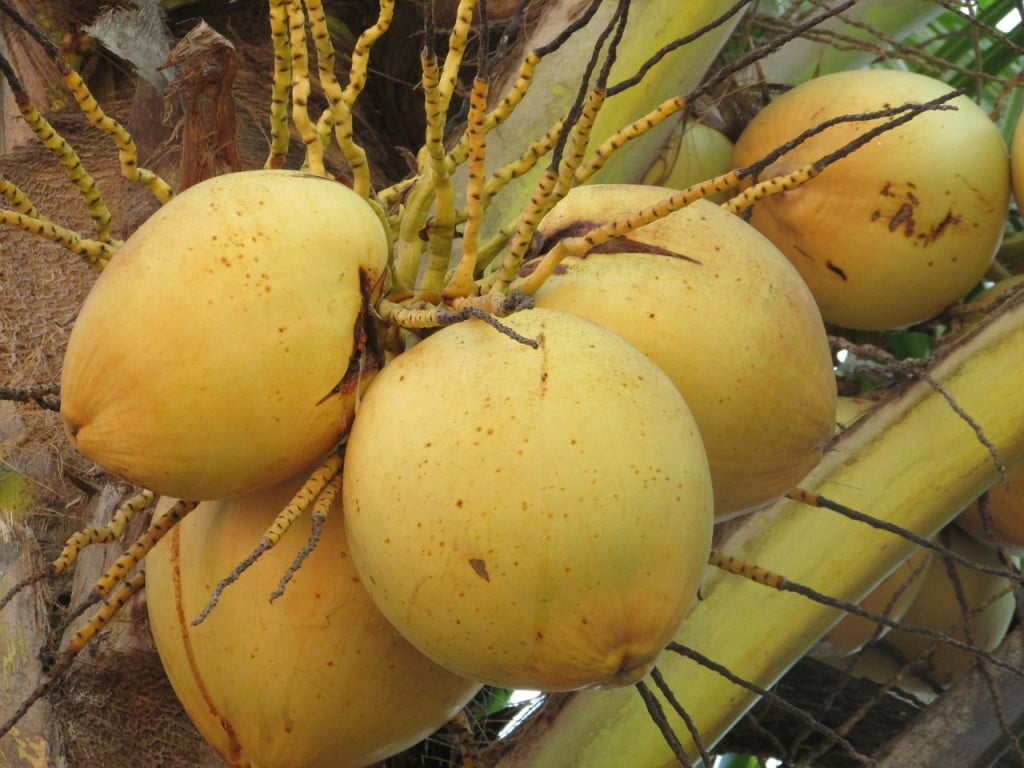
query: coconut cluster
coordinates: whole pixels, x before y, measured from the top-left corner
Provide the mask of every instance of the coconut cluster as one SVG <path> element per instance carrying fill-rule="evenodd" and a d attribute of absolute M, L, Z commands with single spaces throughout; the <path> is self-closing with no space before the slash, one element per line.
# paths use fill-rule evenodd
<path fill-rule="evenodd" d="M 763 507 L 793 488 L 818 462 L 836 428 L 836 387 L 825 322 L 869 329 L 904 325 L 935 314 L 977 282 L 994 250 L 991 216 L 1004 220 L 1009 191 L 1005 146 L 996 147 L 969 107 L 926 116 L 886 135 L 885 158 L 929 158 L 929 167 L 881 167 L 865 147 L 797 190 L 757 203 L 750 223 L 702 200 L 559 265 L 527 308 L 491 322 L 473 313 L 385 354 L 386 329 L 374 309 L 388 290 L 389 236 L 375 207 L 341 184 L 315 175 L 270 170 L 235 173 L 195 185 L 168 203 L 127 240 L 95 285 L 72 332 L 62 377 L 62 414 L 69 439 L 84 455 L 119 476 L 167 496 L 202 502 L 148 555 L 148 602 L 155 640 L 173 686 L 202 733 L 233 766 L 360 766 L 401 750 L 450 718 L 483 684 L 554 691 L 631 685 L 649 671 L 695 601 L 715 522 Z M 673 190 L 649 185 L 595 185 L 572 190 L 542 221 L 523 275 L 559 243 L 655 204 Z M 734 163 L 747 163 L 823 117 L 814 92 L 795 89 L 757 119 L 735 147 Z M 892 102 L 932 97 L 932 87 L 886 75 L 869 87 L 820 85 L 836 113 L 870 111 L 857 93 Z M 317 528 L 276 529 L 278 514 L 307 492 Z M 968 167 L 932 161 L 951 154 L 925 143 L 933 138 L 971 145 Z M 311 491 L 306 479 L 341 454 L 344 468 Z M 849 134 L 824 132 L 801 150 L 819 156 Z M 782 174 L 804 160 L 786 155 L 767 173 Z M 209 598 L 230 575 L 231 580 L 211 609 Z"/>

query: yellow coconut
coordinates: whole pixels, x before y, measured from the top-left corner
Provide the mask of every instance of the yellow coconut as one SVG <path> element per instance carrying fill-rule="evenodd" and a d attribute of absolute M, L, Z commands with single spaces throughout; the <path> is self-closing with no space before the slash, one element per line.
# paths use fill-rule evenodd
<path fill-rule="evenodd" d="M 906 612 L 915 599 L 922 586 L 931 555 L 931 551 L 920 549 L 901 564 L 859 603 L 859 607 L 897 622 Z M 855 652 L 870 641 L 880 638 L 890 631 L 888 627 L 866 618 L 849 613 L 812 649 L 812 655 L 821 658 L 842 658 Z"/>
<path fill-rule="evenodd" d="M 433 660 L 465 676 L 506 687 L 558 690 L 631 684 L 647 672 L 692 603 L 709 554 L 712 519 L 711 485 L 703 445 L 684 400 L 660 368 L 616 335 L 574 315 L 536 308 L 502 320 L 516 333 L 537 343 L 535 349 L 475 318 L 441 330 L 389 363 L 370 385 L 347 443 L 343 493 L 352 557 L 375 602 L 405 637 Z"/>
<path fill-rule="evenodd" d="M 1015 602 L 1008 578 L 979 572 L 956 564 L 952 569 L 960 583 L 966 603 L 962 606 L 957 596 L 957 589 L 944 559 L 936 555 L 932 559 L 917 597 L 901 620 L 907 624 L 941 631 L 956 639 L 988 651 L 993 650 L 1005 635 L 1014 613 Z M 897 650 L 921 672 L 922 676 L 941 685 L 948 685 L 967 671 L 977 660 L 972 653 L 941 644 L 930 638 L 894 629 L 885 638 L 886 643 Z M 940 539 L 951 550 L 980 564 L 997 567 L 1002 565 L 996 552 L 954 528 L 944 532 Z"/>
<path fill-rule="evenodd" d="M 148 607 L 153 635 L 173 688 L 201 734 L 233 768 L 359 768 L 410 746 L 447 721 L 480 686 L 439 668 L 404 641 L 375 608 L 355 572 L 346 543 L 340 503 L 336 503 L 324 525 L 321 540 L 274 603 L 268 600 L 310 533 L 308 520 L 296 522 L 280 541 L 224 591 L 214 610 L 198 626 L 191 623 L 204 608 L 215 585 L 253 550 L 264 531 L 302 482 L 302 477 L 247 497 L 201 504 L 148 555 L 146 563 Z"/>
<path fill-rule="evenodd" d="M 794 487 L 817 462 L 836 425 L 836 390 L 831 354 L 820 315 L 801 277 L 770 242 L 746 223 L 709 202 L 701 201 L 639 229 L 586 257 L 566 259 L 535 295 L 536 305 L 578 314 L 611 329 L 642 351 L 669 375 L 691 408 L 704 440 L 714 483 L 716 516 L 724 518 L 768 502 Z M 665 198 L 671 191 L 657 186 L 595 185 L 576 188 L 543 219 L 539 231 L 545 250 L 558 240 Z"/>
<path fill-rule="evenodd" d="M 366 326 L 366 300 L 379 289 L 388 251 L 383 227 L 369 205 L 344 185 L 319 177 L 290 171 L 254 171 L 216 177 L 192 187 L 161 208 L 125 242 L 87 296 L 71 334 L 62 372 L 61 412 L 69 439 L 81 453 L 115 474 L 158 492 L 181 498 L 208 499 L 241 494 L 287 479 L 331 448 L 347 430 L 358 389 L 377 367 L 372 338 Z"/>
<path fill-rule="evenodd" d="M 721 132 L 698 120 L 680 122 L 644 176 L 642 183 L 679 189 L 685 189 L 693 185 L 726 173 L 730 170 L 733 142 Z M 723 192 L 709 198 L 720 203 L 729 197 L 729 192 Z"/>
<path fill-rule="evenodd" d="M 983 276 L 1002 237 L 1010 190 L 1007 150 L 1000 133 L 984 111 L 965 96 L 949 102 L 956 110 L 925 112 L 904 125 L 875 137 L 866 145 L 825 169 L 820 176 L 796 189 L 767 198 L 755 204 L 750 222 L 765 234 L 790 258 L 810 287 L 827 322 L 854 329 L 876 330 L 902 327 L 933 317 L 968 291 Z M 733 160 L 736 167 L 750 165 L 790 139 L 830 118 L 930 100 L 950 92 L 949 85 L 922 75 L 897 70 L 859 70 L 826 75 L 801 84 L 772 102 L 753 119 L 736 143 Z M 761 178 L 784 174 L 829 154 L 882 121 L 841 123 L 813 136 L 766 169 Z"/>
<path fill-rule="evenodd" d="M 981 501 L 975 501 L 956 518 L 956 524 L 976 539 L 992 547 L 1003 547 L 1011 554 L 1017 556 L 1024 555 L 1024 462 L 1018 462 L 1010 467 L 1008 473 L 1008 485 L 1001 480 L 991 487 L 984 498 L 985 517 L 983 516 Z"/>

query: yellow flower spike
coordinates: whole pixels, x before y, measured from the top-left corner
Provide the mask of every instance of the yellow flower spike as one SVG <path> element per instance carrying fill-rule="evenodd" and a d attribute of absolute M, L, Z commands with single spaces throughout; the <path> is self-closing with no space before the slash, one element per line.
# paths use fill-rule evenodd
<path fill-rule="evenodd" d="M 505 253 L 499 275 L 491 286 L 491 290 L 503 291 L 513 280 L 531 243 L 533 233 L 546 212 L 550 209 L 548 202 L 558 182 L 558 174 L 549 167 L 541 177 L 526 207 L 517 222 L 515 233 Z"/>
<path fill-rule="evenodd" d="M 156 497 L 153 492 L 146 490 L 141 493 L 128 499 L 115 512 L 111 520 L 106 526 L 86 528 L 73 534 L 66 542 L 59 556 L 50 564 L 49 569 L 55 574 L 60 574 L 72 566 L 83 548 L 90 545 L 112 542 L 123 535 L 127 525 L 137 514 L 153 505 Z"/>
<path fill-rule="evenodd" d="M 30 218 L 46 222 L 46 218 L 41 215 L 35 206 L 23 191 L 15 184 L 7 179 L 0 178 L 0 193 L 14 208 L 18 212 Z"/>
<path fill-rule="evenodd" d="M 277 587 L 268 598 L 271 602 L 282 596 L 288 583 L 297 572 L 305 560 L 318 544 L 323 528 L 324 523 L 341 490 L 342 482 L 342 477 L 340 472 L 330 479 L 316 499 L 310 511 L 311 525 L 311 532 L 306 543 L 296 554 L 291 565 L 284 572 Z"/>
<path fill-rule="evenodd" d="M 567 145 L 569 150 L 562 159 L 559 168 L 559 181 L 551 203 L 551 207 L 566 195 L 570 189 L 578 184 L 576 177 L 584 160 L 592 129 L 607 95 L 606 89 L 598 87 L 592 90 L 584 103 L 580 116 L 573 125 Z"/>
<path fill-rule="evenodd" d="M 630 122 L 674 95 L 687 93 L 698 86 L 706 70 L 737 20 L 738 4 L 729 0 L 684 5 L 657 0 L 630 16 L 628 33 L 619 47 L 610 76 L 610 84 L 646 68 L 642 84 L 610 97 L 593 129 L 595 146 Z M 537 69 L 531 91 L 504 124 L 506 135 L 536 136 L 557 120 L 564 118 L 566 99 L 552 99 L 550 93 L 563 93 L 579 84 L 583 64 L 581 56 L 603 30 L 618 4 L 601 3 L 594 16 L 581 24 L 567 46 L 551 40 L 553 30 L 539 25 L 526 45 L 540 52 L 543 63 Z M 601 179 L 604 183 L 637 181 L 641 174 L 635 169 L 646 167 L 658 150 L 657 135 L 648 142 L 629 142 L 602 170 Z M 506 184 L 499 204 L 490 207 L 482 229 L 487 237 L 503 227 L 507 211 L 524 209 L 541 170 L 537 168 Z M 491 159 L 499 168 L 519 154 L 519 146 L 495 146 Z M 691 34 L 700 38 L 674 50 L 665 47 Z M 504 91 L 517 75 L 514 71 L 506 80 L 492 84 L 492 90 Z"/>
<path fill-rule="evenodd" d="M 306 509 L 310 507 L 334 478 L 340 475 L 342 467 L 342 459 L 340 454 L 332 453 L 310 476 L 290 501 L 278 515 L 263 536 L 275 544 L 290 526 Z"/>
<path fill-rule="evenodd" d="M 343 95 L 345 101 L 351 108 L 366 85 L 367 77 L 369 56 L 371 48 L 388 29 L 393 19 L 395 7 L 395 0 L 380 0 L 378 17 L 376 22 L 362 33 L 356 43 L 351 54 L 351 64 L 348 84 Z"/>
<path fill-rule="evenodd" d="M 94 126 L 110 137 L 117 147 L 122 176 L 128 180 L 146 187 L 159 203 L 164 204 L 174 195 L 168 183 L 151 171 L 138 166 L 138 152 L 134 141 L 124 127 L 114 119 L 106 115 L 79 74 L 69 69 L 61 76 L 82 111 Z"/>
<path fill-rule="evenodd" d="M 537 66 L 542 58 L 534 51 L 530 51 L 521 62 L 517 78 L 497 105 L 487 114 L 484 125 L 484 133 L 489 132 L 503 123 L 518 105 L 526 94 L 532 81 Z M 464 133 L 446 157 L 446 164 L 450 172 L 465 161 L 470 151 L 470 137 Z"/>
<path fill-rule="evenodd" d="M 365 165 L 365 154 L 360 147 L 356 146 L 352 138 L 352 116 L 350 106 L 345 102 L 342 88 L 334 72 L 335 62 L 335 53 L 321 0 L 304 0 L 311 35 L 313 39 L 317 56 L 318 77 L 329 105 L 318 119 L 316 129 L 320 143 L 325 148 L 330 142 L 332 131 L 336 132 L 339 147 L 352 167 Z"/>
<path fill-rule="evenodd" d="M 69 180 L 77 187 L 96 228 L 97 238 L 103 242 L 113 244 L 113 239 L 110 231 L 112 215 L 101 195 L 94 179 L 84 168 L 76 151 L 37 110 L 32 104 L 13 67 L 7 59 L 0 55 L 0 76 L 7 81 L 20 114 L 30 129 L 64 169 Z M 18 211 L 32 218 L 43 219 L 25 195 L 12 183 L 4 181 L 3 194 Z"/>
<path fill-rule="evenodd" d="M 605 100 L 607 77 L 625 26 L 627 15 L 620 6 L 599 38 L 586 71 L 584 79 L 566 119 L 573 121 L 560 131 L 553 148 L 553 158 L 548 168 L 542 173 L 528 205 L 519 219 L 514 236 L 506 252 L 498 279 L 490 286 L 490 290 L 503 292 L 516 275 L 530 245 L 540 220 L 573 187 L 575 171 L 584 158 L 591 133 Z M 608 46 L 606 59 L 598 70 L 595 85 L 589 89 L 584 88 L 592 69 L 596 68 L 606 41 Z"/>
<path fill-rule="evenodd" d="M 461 0 L 448 42 L 448 50 L 443 64 L 439 71 L 435 54 L 426 52 L 421 56 L 426 124 L 425 148 L 429 162 L 429 181 L 434 197 L 434 214 L 427 231 L 429 252 L 413 301 L 439 302 L 445 285 L 445 275 L 449 267 L 455 227 L 459 219 L 455 205 L 455 192 L 452 185 L 443 142 L 448 109 L 457 83 L 458 71 L 462 62 L 470 32 L 476 0 Z"/>
<path fill-rule="evenodd" d="M 485 284 L 489 290 L 501 292 L 512 282 L 532 242 L 534 234 L 542 218 L 574 185 L 574 175 L 584 156 L 591 129 L 603 103 L 605 92 L 603 88 L 595 88 L 588 95 L 583 104 L 580 116 L 569 129 L 566 144 L 566 150 L 556 171 L 549 168 L 542 176 L 528 206 L 518 220 L 516 228 L 502 261 L 500 273 L 493 281 L 488 279 Z M 557 144 L 559 132 L 552 129 L 543 139 L 548 139 L 554 134 L 553 144 Z M 531 160 L 535 161 L 532 152 L 537 145 L 536 141 L 528 150 Z M 521 165 L 518 170 L 525 171 Z"/>
<path fill-rule="evenodd" d="M 37 686 L 10 718 L 0 726 L 0 733 L 7 733 L 34 702 L 45 695 L 59 682 L 70 667 L 75 657 L 85 646 L 124 606 L 130 598 L 144 586 L 144 573 L 139 573 L 130 578 L 124 578 L 172 527 L 198 505 L 194 502 L 179 501 L 156 516 L 146 531 L 118 561 L 97 581 L 92 590 L 93 597 L 101 599 L 102 605 L 83 626 L 75 632 L 64 650 L 50 669 L 48 678 Z M 115 515 L 115 520 L 121 520 L 153 502 L 153 497 L 148 491 L 130 500 Z"/>
<path fill-rule="evenodd" d="M 564 125 L 564 120 L 560 120 L 552 125 L 545 134 L 532 142 L 517 159 L 510 162 L 495 171 L 485 185 L 484 190 L 484 202 L 485 206 L 508 182 L 525 174 L 532 170 L 539 160 L 551 151 L 555 145 Z"/>
<path fill-rule="evenodd" d="M 150 507 L 155 502 L 155 495 L 147 490 L 127 500 L 115 512 L 111 520 L 107 525 L 80 530 L 68 538 L 59 556 L 41 569 L 16 584 L 0 598 L 0 611 L 24 588 L 47 578 L 61 574 L 74 565 L 82 549 L 88 546 L 112 542 L 122 536 L 127 525 L 138 513 Z M 111 580 L 109 570 L 93 588 L 94 595 L 106 594 L 121 579 L 115 576 Z"/>
<path fill-rule="evenodd" d="M 305 147 L 305 158 L 303 170 L 321 176 L 326 176 L 323 159 L 323 148 L 317 128 L 309 115 L 308 102 L 311 88 L 309 76 L 308 55 L 306 37 L 306 18 L 304 8 L 297 2 L 289 2 L 286 6 L 291 52 L 291 116 Z"/>
<path fill-rule="evenodd" d="M 338 114 L 344 119 L 335 118 L 335 138 L 349 163 L 353 176 L 352 188 L 363 198 L 370 198 L 370 175 L 365 150 L 354 141 L 351 110 L 357 98 L 365 86 L 367 75 L 370 50 L 374 44 L 389 28 L 394 15 L 395 4 L 394 0 L 380 0 L 378 17 L 375 23 L 361 33 L 352 52 L 348 84 L 343 92 L 342 99 L 347 108 Z"/>
<path fill-rule="evenodd" d="M 288 112 L 289 90 L 291 83 L 291 54 L 290 37 L 288 31 L 288 0 L 270 0 L 269 14 L 270 28 L 270 35 L 274 56 L 274 66 L 270 104 L 269 128 L 270 134 L 270 150 L 263 168 L 272 169 L 283 167 L 287 154 L 290 141 L 290 133 L 288 127 Z"/>
<path fill-rule="evenodd" d="M 879 135 L 905 124 L 917 116 L 930 110 L 951 109 L 946 104 L 960 94 L 956 91 L 950 91 L 926 102 L 920 103 L 909 103 L 893 108 L 887 108 L 880 111 L 891 117 L 884 122 L 862 133 L 852 140 L 830 153 L 802 166 L 787 174 L 774 177 L 753 185 L 722 205 L 733 213 L 741 213 L 759 200 L 770 195 L 788 191 L 818 176 L 825 168 L 875 139 Z M 777 150 L 755 164 L 735 171 L 742 178 L 762 170 L 782 153 Z M 827 120 L 787 144 L 799 144 L 802 138 L 812 136 L 820 130 L 837 122 L 849 122 L 849 115 Z M 853 116 L 853 121 L 866 120 L 878 116 L 879 111 Z"/>
<path fill-rule="evenodd" d="M 619 149 L 628 142 L 642 136 L 671 116 L 686 108 L 689 102 L 681 97 L 674 97 L 663 102 L 655 109 L 614 133 L 599 145 L 590 159 L 576 171 L 575 184 L 582 184 L 588 180 L 605 165 L 606 161 Z"/>
<path fill-rule="evenodd" d="M 154 517 L 147 529 L 106 571 L 96 582 L 93 588 L 93 594 L 102 596 L 110 593 L 123 582 L 129 572 L 135 568 L 169 530 L 197 506 L 198 502 L 181 500 Z"/>
<path fill-rule="evenodd" d="M 407 329 L 421 329 L 434 328 L 457 323 L 472 317 L 483 320 L 507 336 L 514 337 L 521 343 L 532 346 L 536 343 L 524 338 L 518 337 L 498 320 L 528 306 L 528 302 L 524 300 L 524 294 L 514 292 L 507 295 L 496 290 L 487 293 L 453 298 L 451 310 L 443 305 L 434 305 L 407 307 L 392 301 L 384 300 L 377 307 L 378 316 L 386 322 Z"/>
<path fill-rule="evenodd" d="M 404 208 L 398 227 L 398 234 L 395 244 L 392 273 L 393 281 L 391 296 L 396 299 L 404 299 L 412 296 L 419 270 L 421 257 L 425 246 L 420 234 L 426 223 L 434 198 L 433 190 L 423 169 L 424 162 L 421 151 L 420 170 L 411 189 L 405 199 Z"/>
<path fill-rule="evenodd" d="M 427 237 L 429 245 L 427 263 L 421 271 L 420 281 L 414 295 L 414 301 L 436 303 L 440 300 L 444 277 L 449 263 L 455 224 L 454 191 L 444 163 L 443 135 L 446 116 L 445 100 L 441 90 L 441 75 L 436 56 L 425 49 L 421 55 L 422 82 L 426 123 L 425 143 L 426 167 L 423 172 L 424 182 L 430 186 L 434 200 L 432 219 L 428 222 Z"/>
<path fill-rule="evenodd" d="M 32 217 L 16 211 L 8 210 L 0 210 L 0 224 L 11 226 L 42 237 L 58 244 L 80 257 L 87 263 L 101 271 L 117 251 L 113 245 L 100 241 L 83 238 L 73 231 L 55 224 L 46 219 Z"/>
<path fill-rule="evenodd" d="M 67 652 L 73 655 L 78 653 L 125 605 L 132 596 L 143 588 L 145 581 L 145 573 L 139 573 L 128 580 L 115 592 L 103 601 L 102 605 L 85 625 L 84 627 L 75 633 L 67 648 Z"/>
<path fill-rule="evenodd" d="M 683 97 L 675 96 L 666 99 L 646 114 L 614 132 L 596 149 L 592 158 L 577 173 L 576 182 L 581 185 L 603 168 L 612 155 L 623 147 L 629 142 L 641 137 L 664 122 L 669 117 L 685 109 L 690 104 L 690 100 Z M 820 17 L 806 21 L 787 34 L 791 37 L 801 31 L 814 26 L 823 19 Z M 736 64 L 731 67 L 716 74 L 715 81 L 719 82 L 728 74 L 737 71 L 740 65 Z M 739 9 L 738 5 L 727 11 L 719 20 L 724 22 Z M 622 94 L 624 82 L 610 88 L 612 95 Z M 755 62 L 762 54 L 753 52 L 746 57 Z M 828 12 L 832 13 L 843 8 Z M 696 39 L 691 37 L 690 42 Z"/>
<path fill-rule="evenodd" d="M 217 583 L 204 608 L 191 623 L 197 626 L 214 610 L 224 590 L 232 584 L 266 552 L 275 546 L 299 516 L 312 506 L 313 512 L 325 516 L 340 488 L 340 475 L 342 467 L 342 456 L 335 452 L 328 456 L 318 468 L 313 471 L 293 497 L 277 515 L 261 537 L 255 549 L 226 576 Z"/>
<path fill-rule="evenodd" d="M 471 90 L 466 134 L 469 138 L 469 174 L 466 193 L 467 202 L 466 223 L 463 234 L 462 254 L 448 281 L 443 293 L 446 299 L 471 296 L 476 290 L 474 276 L 478 259 L 478 235 L 484 208 L 483 196 L 486 152 L 485 113 L 489 83 L 482 78 L 476 77 Z"/>
<path fill-rule="evenodd" d="M 448 42 L 448 49 L 439 79 L 438 87 L 439 103 L 441 113 L 446 115 L 457 84 L 458 71 L 462 63 L 471 28 L 474 10 L 478 0 L 460 0 L 456 13 L 456 18 Z"/>
<path fill-rule="evenodd" d="M 23 92 L 16 92 L 14 96 L 23 119 L 40 141 L 51 153 L 64 168 L 68 178 L 77 188 L 95 225 L 97 239 L 108 244 L 113 242 L 111 231 L 112 214 L 103 200 L 94 178 L 86 171 L 74 149 L 70 145 L 42 115 L 28 102 L 27 97 Z"/>
<path fill-rule="evenodd" d="M 415 177 L 407 177 L 401 181 L 379 191 L 376 196 L 379 203 L 386 208 L 396 205 L 403 194 L 412 187 L 415 182 Z"/>
<path fill-rule="evenodd" d="M 738 214 L 748 209 L 758 201 L 768 196 L 792 190 L 819 175 L 822 169 L 817 167 L 813 164 L 808 164 L 784 176 L 771 178 L 747 188 L 729 200 L 721 204 L 723 208 L 731 213 Z"/>
<path fill-rule="evenodd" d="M 718 550 L 712 550 L 708 560 L 709 564 L 727 573 L 739 576 L 762 585 L 777 589 L 786 583 L 786 579 L 781 575 L 740 559 L 725 554 Z"/>
<path fill-rule="evenodd" d="M 385 299 L 378 304 L 376 310 L 381 319 L 387 323 L 407 329 L 423 329 L 437 327 L 441 324 L 438 315 L 440 311 L 438 307 L 418 308 L 407 307 L 393 301 Z"/>

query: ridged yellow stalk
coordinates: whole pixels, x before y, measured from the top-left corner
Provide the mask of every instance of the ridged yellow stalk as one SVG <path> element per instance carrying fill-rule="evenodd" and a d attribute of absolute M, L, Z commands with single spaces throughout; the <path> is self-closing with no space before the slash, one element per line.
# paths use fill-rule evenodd
<path fill-rule="evenodd" d="M 558 50 L 544 57 L 537 69 L 529 94 L 488 144 L 487 166 L 490 171 L 518 157 L 530 139 L 542 135 L 550 126 L 565 116 L 574 101 L 589 57 L 617 4 L 606 1 L 586 26 Z M 667 55 L 647 73 L 641 84 L 609 99 L 603 107 L 592 132 L 591 150 L 621 127 L 637 119 L 667 99 L 687 93 L 697 85 L 742 14 L 688 44 Z M 680 4 L 678 0 L 635 0 L 630 5 L 628 28 L 618 48 L 609 86 L 634 75 L 653 52 L 717 19 L 734 5 L 734 0 L 705 0 Z M 618 152 L 596 178 L 602 182 L 638 182 L 668 136 L 674 121 L 668 120 L 655 130 L 650 139 L 632 143 Z M 508 184 L 485 215 L 484 230 L 491 232 L 508 223 L 525 207 L 547 162 L 546 157 L 530 172 Z M 589 5 L 575 0 L 557 0 L 547 4 L 540 21 L 525 44 L 527 51 L 549 43 Z M 512 80 L 491 86 L 491 94 L 500 99 Z M 465 167 L 455 178 L 455 189 L 465 189 Z"/>
<path fill-rule="evenodd" d="M 966 422 L 932 386 L 920 380 L 899 391 L 850 429 L 801 486 L 926 537 L 934 533 L 999 476 L 991 455 Z M 892 534 L 878 531 L 829 511 L 784 500 L 740 524 L 721 548 L 727 553 L 775 571 L 826 594 L 857 602 L 911 551 L 912 545 Z M 770 686 L 817 641 L 842 614 L 795 594 L 777 591 L 722 572 L 710 570 L 701 591 L 704 598 L 686 619 L 675 641 L 701 653 L 759 686 Z M 622 690 L 577 694 L 554 719 L 521 738 L 520 746 L 501 763 L 502 768 L 567 766 L 653 768 L 677 764 L 634 690 Z M 1019 295 L 982 326 L 974 330 L 929 370 L 979 425 L 1006 465 L 1024 455 L 1024 391 L 1019 387 L 1020 351 L 1024 342 L 1024 295 Z M 715 673 L 671 652 L 664 652 L 657 665 L 700 731 L 709 749 L 754 702 L 754 696 Z M 669 719 L 690 753 L 695 753 L 679 717 Z"/>

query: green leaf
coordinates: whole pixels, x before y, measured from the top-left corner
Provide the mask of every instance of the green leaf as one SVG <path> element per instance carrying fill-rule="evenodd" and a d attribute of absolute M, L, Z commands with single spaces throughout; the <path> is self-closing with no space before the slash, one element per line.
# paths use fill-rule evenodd
<path fill-rule="evenodd" d="M 515 690 L 509 688 L 487 687 L 475 703 L 473 715 L 475 719 L 481 719 L 492 716 L 506 708 Z"/>
<path fill-rule="evenodd" d="M 727 754 L 719 758 L 715 768 L 759 768 L 760 764 L 759 759 L 755 756 L 736 754 Z"/>
<path fill-rule="evenodd" d="M 920 359 L 927 358 L 930 352 L 931 344 L 931 335 L 917 331 L 901 330 L 882 333 L 887 346 L 895 356 L 901 359 L 910 358 Z"/>

